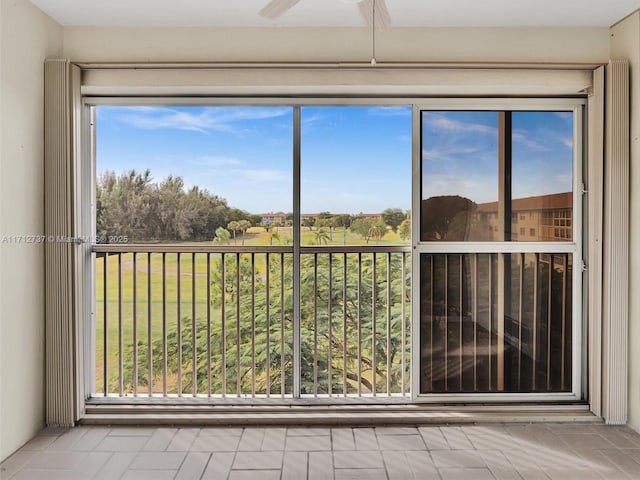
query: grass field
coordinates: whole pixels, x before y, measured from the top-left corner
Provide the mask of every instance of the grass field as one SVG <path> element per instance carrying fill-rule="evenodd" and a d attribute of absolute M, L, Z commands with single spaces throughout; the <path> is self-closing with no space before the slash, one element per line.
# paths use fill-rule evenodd
<path fill-rule="evenodd" d="M 104 391 L 104 358 L 107 366 L 107 380 L 110 392 L 117 391 L 120 378 L 120 345 L 124 355 L 131 355 L 134 343 L 134 330 L 139 343 L 146 345 L 149 334 L 152 342 L 162 341 L 163 333 L 163 317 L 168 331 L 177 329 L 178 318 L 206 318 L 209 313 L 212 323 L 221 321 L 220 291 L 211 287 L 209 301 L 218 301 L 217 308 L 207 301 L 207 291 L 210 284 L 219 283 L 220 254 L 211 254 L 209 279 L 207 283 L 207 254 L 181 254 L 179 263 L 177 253 L 166 253 L 163 278 L 162 254 L 153 254 L 139 253 L 134 257 L 132 253 L 108 256 L 106 280 L 107 288 L 105 293 L 105 257 L 97 258 L 95 267 L 96 281 L 95 349 L 96 357 L 96 393 Z M 252 228 L 244 237 L 240 234 L 230 243 L 245 246 L 270 244 L 270 234 L 261 228 Z M 272 303 L 280 301 L 280 287 L 279 283 L 281 254 L 270 254 L 272 283 L 269 294 Z M 338 229 L 328 240 L 328 244 L 364 245 L 362 237 Z M 255 276 L 262 282 L 263 288 L 266 275 L 266 254 L 255 254 Z M 274 319 L 272 327 L 277 334 L 273 336 L 270 348 L 278 355 L 280 329 L 278 321 Z M 397 235 L 390 230 L 378 244 L 403 244 Z M 305 245 L 314 244 L 315 233 L 304 227 L 301 242 Z M 284 243 L 291 233 L 291 227 L 281 227 L 279 231 L 280 241 L 273 241 L 274 246 Z M 176 379 L 170 375 L 167 381 L 167 390 L 176 390 Z M 227 268 L 235 266 L 235 254 L 227 255 Z M 286 298 L 290 299 L 291 279 L 285 279 Z M 291 254 L 287 254 L 285 274 L 290 275 Z M 146 374 L 146 364 L 139 364 L 140 377 Z M 288 340 L 292 334 L 287 323 L 284 334 Z M 162 384 L 156 384 L 153 390 L 159 394 L 162 390 Z M 291 310 L 290 300 L 285 300 L 285 310 Z M 105 299 L 107 318 L 105 353 Z M 146 393 L 146 386 L 140 385 L 140 393 Z M 183 328 L 190 329 L 190 323 L 183 322 Z M 273 310 L 279 312 L 279 306 L 275 305 Z M 251 254 L 245 254 L 242 258 L 250 258 Z M 234 284 L 227 279 L 232 290 Z M 123 363 L 131 362 L 124 357 Z M 229 341 L 237 340 L 232 336 Z"/>

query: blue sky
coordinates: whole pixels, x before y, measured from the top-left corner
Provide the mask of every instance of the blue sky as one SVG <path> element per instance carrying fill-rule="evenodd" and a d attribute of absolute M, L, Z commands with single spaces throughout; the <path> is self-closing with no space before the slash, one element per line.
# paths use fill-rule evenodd
<path fill-rule="evenodd" d="M 120 173 L 133 169 L 140 171 L 149 168 L 157 181 L 170 175 L 182 176 L 187 186 L 197 185 L 227 199 L 230 205 L 255 213 L 292 210 L 292 127 L 293 109 L 288 107 L 121 107 L 99 106 L 97 113 L 97 174 L 109 170 Z M 411 107 L 303 107 L 302 115 L 302 212 L 330 211 L 350 213 L 377 212 L 390 207 L 410 209 L 411 161 Z"/>
<path fill-rule="evenodd" d="M 461 111 L 457 112 L 430 111 L 422 113 L 422 166 L 423 198 L 438 195 L 462 195 L 478 203 L 490 202 L 498 200 L 498 113 L 489 111 Z M 512 112 L 512 198 L 518 198 L 572 191 L 573 120 L 571 112 Z"/>
<path fill-rule="evenodd" d="M 169 175 L 182 176 L 187 186 L 197 185 L 227 199 L 230 205 L 255 213 L 274 211 L 292 211 L 292 182 L 293 108 L 288 106 L 232 107 L 123 107 L 101 106 L 97 109 L 97 174 L 109 170 L 120 173 L 133 169 L 142 171 L 148 168 L 158 182 Z M 302 211 L 312 213 L 323 211 L 338 213 L 379 212 L 386 208 L 410 209 L 411 200 L 411 107 L 346 107 L 302 107 Z M 435 195 L 463 195 L 479 203 L 498 200 L 497 134 L 498 113 L 488 111 L 430 111 L 422 113 L 422 136 L 423 198 Z M 571 112 L 513 112 L 513 198 L 570 191 L 572 187 L 572 145 L 573 123 Z"/>

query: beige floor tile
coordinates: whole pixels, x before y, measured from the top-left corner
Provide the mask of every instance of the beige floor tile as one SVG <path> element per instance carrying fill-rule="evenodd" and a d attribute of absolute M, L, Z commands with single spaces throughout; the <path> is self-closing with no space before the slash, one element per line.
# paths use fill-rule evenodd
<path fill-rule="evenodd" d="M 86 457 L 75 467 L 72 469 L 70 477 L 72 477 L 84 480 L 92 478 L 105 468 L 107 461 L 111 458 L 113 454 L 109 452 L 92 452 L 94 451 L 88 453 Z"/>
<path fill-rule="evenodd" d="M 202 480 L 225 480 L 228 478 L 235 455 L 234 453 L 212 453 L 202 476 Z"/>
<path fill-rule="evenodd" d="M 253 470 L 249 471 L 233 470 L 229 476 L 229 480 L 280 480 L 281 474 L 279 470 Z"/>
<path fill-rule="evenodd" d="M 386 471 L 390 480 L 407 480 L 416 478 L 407 460 L 405 452 L 393 451 L 384 451 L 382 454 Z"/>
<path fill-rule="evenodd" d="M 70 448 L 74 451 L 90 451 L 96 449 L 102 440 L 110 433 L 111 429 L 109 428 L 95 427 L 86 432 L 86 434 L 82 436 L 81 440 L 77 442 Z"/>
<path fill-rule="evenodd" d="M 282 480 L 297 480 L 306 479 L 308 474 L 308 452 L 285 452 L 283 460 Z"/>
<path fill-rule="evenodd" d="M 99 451 L 122 452 L 136 452 L 141 450 L 148 441 L 150 437 L 138 436 L 127 437 L 111 436 L 107 436 L 97 445 L 96 450 Z"/>
<path fill-rule="evenodd" d="M 178 430 L 175 428 L 157 428 L 148 441 L 144 446 L 142 450 L 145 451 L 165 451 L 168 447 Z"/>
<path fill-rule="evenodd" d="M 355 450 L 355 442 L 354 435 L 352 429 L 348 428 L 335 428 L 331 430 L 332 440 L 332 449 L 335 451 L 348 451 Z"/>
<path fill-rule="evenodd" d="M 70 470 L 76 467 L 87 457 L 88 453 L 84 452 L 78 452 L 60 451 L 58 452 L 41 452 L 30 460 L 26 466 L 26 468 L 33 469 L 49 469 L 54 470 L 59 469 Z"/>
<path fill-rule="evenodd" d="M 357 450 L 375 450 L 379 449 L 377 438 L 374 429 L 370 428 L 354 428 L 353 431 L 355 441 L 355 445 Z"/>
<path fill-rule="evenodd" d="M 470 468 L 481 468 L 486 467 L 486 463 L 476 450 L 453 450 L 449 451 L 443 450 L 431 452 L 432 459 L 436 467 L 440 468 L 455 468 L 459 467 Z"/>
<path fill-rule="evenodd" d="M 235 452 L 238 446 L 241 437 L 202 436 L 200 436 L 194 440 L 189 449 L 190 451 L 203 452 Z"/>
<path fill-rule="evenodd" d="M 489 469 L 496 480 L 521 480 L 522 478 L 518 471 L 513 467 L 488 466 Z"/>
<path fill-rule="evenodd" d="M 35 437 L 21 447 L 21 451 L 41 451 L 45 449 L 52 444 L 56 440 L 57 436 L 47 435 L 40 435 Z"/>
<path fill-rule="evenodd" d="M 121 478 L 121 480 L 173 480 L 177 472 L 174 470 L 127 470 Z"/>
<path fill-rule="evenodd" d="M 473 449 L 473 446 L 463 431 L 460 427 L 448 427 L 444 428 L 440 428 L 449 445 L 452 450 L 469 450 Z"/>
<path fill-rule="evenodd" d="M 252 452 L 244 451 L 243 452 L 237 451 L 232 468 L 234 470 L 259 470 L 282 469 L 283 453 L 281 452 L 268 452 L 256 451 Z"/>
<path fill-rule="evenodd" d="M 67 451 L 72 449 L 76 444 L 89 430 L 88 428 L 74 428 L 72 429 L 68 429 L 63 433 L 57 437 L 55 441 L 48 445 L 47 449 L 53 451 Z"/>
<path fill-rule="evenodd" d="M 148 427 L 115 427 L 110 430 L 109 435 L 112 436 L 139 436 L 152 437 L 156 430 L 155 426 L 151 428 Z"/>
<path fill-rule="evenodd" d="M 0 478 L 4 479 L 10 477 L 23 468 L 33 458 L 37 455 L 38 451 L 31 451 L 19 450 L 0 463 Z"/>
<path fill-rule="evenodd" d="M 333 453 L 334 464 L 334 468 L 338 469 L 345 468 L 349 469 L 364 468 L 375 469 L 384 468 L 383 458 L 379 451 L 341 451 Z"/>
<path fill-rule="evenodd" d="M 265 434 L 264 429 L 259 428 L 255 429 L 254 428 L 250 429 L 246 429 L 243 433 L 240 439 L 238 447 L 238 451 L 257 451 L 261 450 Z"/>
<path fill-rule="evenodd" d="M 598 434 L 592 433 L 574 433 L 570 434 L 558 434 L 558 438 L 559 438 L 570 447 L 575 448 L 591 448 L 598 449 L 615 448 L 614 444 Z"/>
<path fill-rule="evenodd" d="M 196 438 L 197 438 L 201 430 L 197 428 L 180 428 L 176 433 L 172 439 L 166 450 L 169 451 L 188 451 Z"/>
<path fill-rule="evenodd" d="M 550 477 L 539 467 L 533 466 L 528 467 L 516 467 L 516 470 L 523 480 L 549 480 Z M 579 480 L 578 478 L 574 480 Z"/>
<path fill-rule="evenodd" d="M 182 463 L 186 455 L 184 452 L 139 452 L 130 465 L 128 469 L 153 470 L 158 469 L 177 470 Z"/>
<path fill-rule="evenodd" d="M 10 480 L 77 480 L 73 478 L 70 470 L 39 470 L 25 469 L 16 473 Z"/>
<path fill-rule="evenodd" d="M 382 435 L 377 437 L 380 450 L 400 450 L 404 451 L 409 450 L 426 450 L 426 446 L 421 436 L 419 435 Z"/>
<path fill-rule="evenodd" d="M 334 473 L 332 452 L 309 452 L 308 457 L 308 470 L 309 474 L 308 476 L 309 480 L 317 480 L 334 479 Z"/>
<path fill-rule="evenodd" d="M 177 474 L 174 480 L 199 480 L 202 476 L 205 469 L 209 461 L 211 454 L 204 452 L 189 452 L 187 455 L 179 469 Z"/>
<path fill-rule="evenodd" d="M 494 480 L 494 477 L 488 468 L 443 468 L 439 470 L 442 480 Z"/>
<path fill-rule="evenodd" d="M 447 441 L 439 427 L 422 427 L 418 429 L 420 434 L 423 438 L 423 440 L 429 450 L 446 450 L 451 449 Z"/>
<path fill-rule="evenodd" d="M 286 447 L 285 446 L 286 451 L 331 451 L 331 436 L 287 436 Z"/>
<path fill-rule="evenodd" d="M 267 451 L 271 451 L 284 450 L 286 442 L 286 428 L 266 428 L 265 431 L 262 445 L 261 450 Z"/>
<path fill-rule="evenodd" d="M 335 480 L 387 480 L 387 476 L 384 469 L 337 469 L 335 472 Z"/>
<path fill-rule="evenodd" d="M 330 435 L 330 428 L 287 428 L 287 436 L 326 436 Z"/>
<path fill-rule="evenodd" d="M 135 453 L 118 452 L 111 455 L 111 456 L 93 480 L 111 480 L 120 478 L 128 468 L 129 464 L 132 462 L 136 455 Z"/>

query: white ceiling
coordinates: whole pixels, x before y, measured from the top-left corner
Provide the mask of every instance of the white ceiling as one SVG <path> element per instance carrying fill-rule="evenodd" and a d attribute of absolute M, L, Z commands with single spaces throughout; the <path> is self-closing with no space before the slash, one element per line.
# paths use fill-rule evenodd
<path fill-rule="evenodd" d="M 303 0 L 273 22 L 257 15 L 269 0 L 30 0 L 37 6 L 61 24 L 67 26 L 281 26 L 291 27 L 328 26 L 346 27 L 366 25 L 356 5 L 345 0 Z M 394 26 L 404 27 L 417 26 L 449 27 L 522 26 L 595 26 L 608 27 L 640 7 L 640 0 L 385 0 Z"/>

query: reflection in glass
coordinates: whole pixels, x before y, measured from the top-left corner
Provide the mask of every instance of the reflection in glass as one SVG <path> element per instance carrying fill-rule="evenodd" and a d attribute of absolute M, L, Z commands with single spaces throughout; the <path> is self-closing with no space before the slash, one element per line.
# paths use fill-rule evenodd
<path fill-rule="evenodd" d="M 573 116 L 572 112 L 512 112 L 512 241 L 572 241 L 573 235 Z"/>
<path fill-rule="evenodd" d="M 513 253 L 509 254 L 421 254 L 420 317 L 420 393 L 531 392 L 562 392 L 571 390 L 572 314 L 572 254 Z"/>
<path fill-rule="evenodd" d="M 422 150 L 421 155 L 422 175 L 421 241 L 487 241 L 503 235 L 503 229 L 498 225 L 497 216 L 483 210 L 482 205 L 498 201 L 498 112 L 466 111 L 422 111 Z"/>

